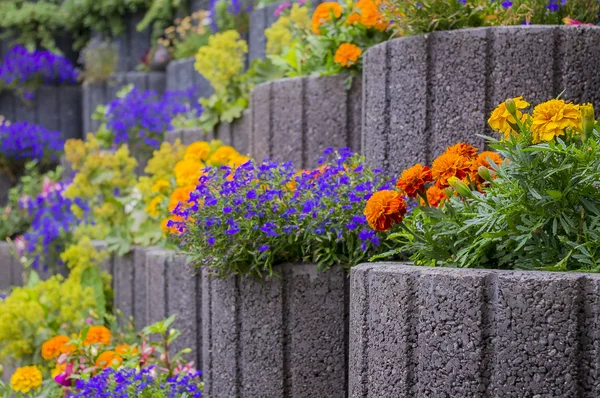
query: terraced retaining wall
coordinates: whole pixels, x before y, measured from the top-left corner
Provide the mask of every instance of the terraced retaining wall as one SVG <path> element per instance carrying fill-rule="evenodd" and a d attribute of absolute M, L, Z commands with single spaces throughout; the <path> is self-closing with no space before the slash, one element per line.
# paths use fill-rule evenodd
<path fill-rule="evenodd" d="M 372 166 L 386 169 L 396 174 L 417 162 L 429 163 L 448 146 L 460 141 L 466 141 L 482 148 L 485 141 L 476 135 L 488 132 L 487 119 L 495 107 L 507 98 L 523 95 L 533 105 L 554 98 L 564 91 L 563 98 L 580 103 L 592 102 L 596 107 L 600 106 L 600 65 L 589 60 L 597 58 L 600 39 L 600 27 L 540 26 L 513 26 L 456 30 L 396 39 L 369 49 L 364 57 L 363 151 Z"/>
<path fill-rule="evenodd" d="M 10 245 L 6 242 L 0 242 L 0 291 L 6 290 L 11 286 L 18 286 L 22 285 L 22 267 L 18 260 L 14 258 L 10 250 Z"/>
<path fill-rule="evenodd" d="M 600 331 L 600 275 L 589 274 L 434 268 L 420 267 L 399 263 L 372 263 L 358 266 L 351 271 L 350 326 L 350 397 L 503 397 L 600 397 L 600 349 L 597 344 Z"/>
<path fill-rule="evenodd" d="M 52 131 L 60 131 L 65 139 L 72 138 L 82 138 L 81 126 L 82 122 L 82 92 L 80 86 L 70 85 L 44 85 L 35 90 L 35 98 L 31 100 L 25 100 L 19 96 L 8 91 L 0 92 L 0 115 L 13 122 L 24 121 L 34 124 L 39 124 Z"/>
<path fill-rule="evenodd" d="M 346 76 L 288 78 L 261 84 L 254 88 L 251 94 L 251 106 L 252 118 L 249 147 L 251 156 L 260 161 L 267 157 L 276 158 L 282 161 L 293 161 L 296 168 L 307 168 L 316 167 L 319 159 L 326 148 L 351 147 L 356 153 L 361 151 L 361 118 L 362 86 L 360 78 L 354 78 L 350 90 L 346 89 Z"/>
<path fill-rule="evenodd" d="M 213 398 L 270 397 L 345 397 L 347 389 L 347 301 L 347 277 L 342 269 L 336 268 L 324 273 L 317 273 L 316 265 L 283 265 L 278 271 L 282 277 L 262 282 L 241 277 L 232 277 L 225 280 L 212 278 L 209 270 L 202 273 L 202 298 L 203 356 L 202 367 L 206 394 Z"/>
<path fill-rule="evenodd" d="M 213 92 L 212 86 L 210 84 L 206 79 L 195 70 L 194 66 L 195 58 L 191 58 L 181 59 L 170 62 L 166 71 L 166 84 L 168 90 L 183 90 L 188 89 L 191 85 L 196 85 L 198 88 L 199 97 L 209 97 Z"/>

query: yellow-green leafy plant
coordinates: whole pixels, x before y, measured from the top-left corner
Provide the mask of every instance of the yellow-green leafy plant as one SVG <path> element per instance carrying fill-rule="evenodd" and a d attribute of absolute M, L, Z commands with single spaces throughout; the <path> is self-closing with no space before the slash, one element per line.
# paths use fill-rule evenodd
<path fill-rule="evenodd" d="M 45 281 L 35 278 L 30 278 L 26 286 L 14 288 L 4 299 L 0 299 L 0 362 L 15 365 L 43 365 L 41 354 L 42 344 L 50 338 L 60 334 L 68 336 L 84 328 L 87 318 L 103 319 L 110 301 L 110 276 L 100 271 L 99 265 L 107 258 L 105 253 L 98 252 L 90 240 L 85 238 L 65 249 L 61 256 L 71 273 L 66 279 L 58 274 Z"/>
<path fill-rule="evenodd" d="M 304 31 L 310 29 L 311 24 L 311 20 L 308 7 L 299 5 L 298 3 L 294 3 L 290 9 L 289 13 L 281 14 L 277 21 L 270 27 L 265 30 L 265 36 L 267 40 L 266 49 L 266 53 L 269 55 L 277 55 L 281 53 L 285 47 L 287 47 L 291 45 L 293 41 L 293 30 L 298 29 Z"/>

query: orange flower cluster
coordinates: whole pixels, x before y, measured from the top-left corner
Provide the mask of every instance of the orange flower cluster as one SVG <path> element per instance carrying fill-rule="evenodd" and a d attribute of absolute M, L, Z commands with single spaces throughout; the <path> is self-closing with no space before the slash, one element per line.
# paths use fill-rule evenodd
<path fill-rule="evenodd" d="M 319 35 L 321 34 L 320 29 L 321 25 L 331 20 L 332 13 L 335 18 L 339 18 L 343 12 L 343 8 L 339 3 L 335 2 L 325 2 L 318 5 L 315 10 L 312 17 L 312 29 L 315 34 Z"/>
<path fill-rule="evenodd" d="M 363 51 L 357 46 L 353 44 L 349 43 L 342 43 L 338 48 L 336 52 L 334 57 L 334 61 L 342 66 L 346 67 L 350 67 L 357 64 L 359 58 Z"/>
<path fill-rule="evenodd" d="M 381 0 L 359 0 L 354 6 L 354 10 L 348 18 L 348 23 L 352 24 L 355 23 L 359 23 L 363 25 L 367 28 L 373 28 L 377 30 L 384 31 L 387 29 L 388 23 L 382 13 L 380 13 L 379 8 Z"/>
<path fill-rule="evenodd" d="M 104 326 L 90 326 L 90 327 L 84 341 L 84 345 L 99 344 L 110 344 L 111 337 L 111 333 L 109 329 Z"/>
<path fill-rule="evenodd" d="M 71 338 L 63 335 L 58 336 L 54 337 L 42 344 L 42 357 L 47 360 L 57 358 L 62 354 L 71 352 L 74 348 L 73 346 L 68 344 Z"/>
<path fill-rule="evenodd" d="M 434 160 L 430 168 L 419 163 L 403 171 L 396 184 L 398 191 L 392 190 L 385 190 L 374 193 L 367 202 L 364 212 L 370 227 L 378 231 L 386 231 L 392 228 L 393 224 L 401 223 L 407 211 L 405 198 L 419 198 L 421 206 L 441 207 L 447 198 L 447 189 L 458 180 L 476 189 L 480 189 L 486 181 L 478 174 L 481 166 L 491 169 L 491 161 L 497 165 L 502 164 L 502 158 L 495 152 L 486 151 L 479 153 L 477 148 L 465 143 L 460 143 L 448 147 L 444 153 Z"/>

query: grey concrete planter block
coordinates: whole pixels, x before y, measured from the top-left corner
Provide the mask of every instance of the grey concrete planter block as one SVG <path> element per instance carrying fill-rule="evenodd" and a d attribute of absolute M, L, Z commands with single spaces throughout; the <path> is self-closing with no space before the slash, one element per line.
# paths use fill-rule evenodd
<path fill-rule="evenodd" d="M 123 87 L 130 84 L 134 85 L 140 90 L 154 90 L 162 95 L 166 87 L 166 77 L 165 73 L 159 72 L 130 72 L 126 73 L 119 73 L 112 75 L 110 80 L 106 83 L 94 84 L 83 86 L 83 126 L 84 134 L 95 132 L 99 127 L 101 123 L 97 120 L 93 120 L 92 116 L 96 110 L 97 106 L 106 104 L 114 100 L 118 91 Z"/>
<path fill-rule="evenodd" d="M 251 94 L 252 127 L 250 135 L 250 154 L 259 161 L 267 157 L 277 158 L 281 161 L 293 161 L 296 167 L 308 168 L 317 166 L 317 162 L 326 148 L 350 147 L 356 152 L 361 152 L 361 79 L 354 77 L 351 90 L 346 90 L 344 81 L 346 76 L 338 76 L 291 78 L 265 83 L 255 87 Z"/>
<path fill-rule="evenodd" d="M 600 393 L 598 336 L 600 331 L 600 275 L 588 274 L 431 268 L 399 263 L 362 264 L 351 271 L 350 327 L 350 397 L 566 397 L 597 397 Z"/>
<path fill-rule="evenodd" d="M 0 172 L 0 206 L 4 206 L 7 204 L 9 195 L 9 190 L 13 187 L 15 182 L 11 176 L 4 172 Z"/>
<path fill-rule="evenodd" d="M 22 121 L 39 124 L 52 131 L 60 131 L 65 139 L 82 137 L 81 123 L 81 104 L 82 98 L 81 87 L 65 85 L 41 86 L 35 91 L 35 99 L 27 102 L 10 92 L 0 92 L 0 115 L 13 122 Z"/>
<path fill-rule="evenodd" d="M 397 39 L 374 47 L 367 51 L 364 59 L 363 150 L 372 166 L 384 168 L 396 174 L 417 162 L 429 163 L 449 146 L 462 140 L 483 148 L 484 140 L 476 135 L 490 133 L 486 120 L 495 107 L 507 98 L 522 95 L 534 105 L 555 97 L 565 90 L 563 98 L 578 102 L 591 102 L 596 106 L 600 105 L 600 65 L 585 61 L 597 57 L 600 38 L 600 27 L 536 26 L 514 26 L 457 30 Z"/>
<path fill-rule="evenodd" d="M 269 4 L 261 8 L 254 10 L 250 15 L 250 27 L 248 47 L 249 47 L 248 57 L 250 62 L 256 59 L 264 59 L 266 52 L 266 39 L 264 31 L 268 28 L 279 18 L 275 16 L 275 12 L 282 3 L 279 3 Z"/>
<path fill-rule="evenodd" d="M 173 144 L 178 139 L 185 145 L 189 145 L 194 142 L 199 141 L 209 141 L 215 138 L 213 133 L 205 133 L 199 128 L 185 128 L 183 129 L 176 129 L 169 131 L 165 133 L 165 141 Z"/>
<path fill-rule="evenodd" d="M 146 311 L 146 316 L 149 325 L 155 323 L 167 317 L 166 304 L 167 296 L 166 298 L 167 259 L 173 255 L 171 251 L 155 248 L 153 250 L 149 250 L 146 257 L 146 265 L 145 276 L 146 290 L 151 293 L 147 295 L 145 303 Z"/>
<path fill-rule="evenodd" d="M 219 123 L 216 129 L 215 138 L 221 140 L 224 144 L 232 146 L 242 154 L 249 154 L 249 138 L 252 125 L 252 113 L 249 109 L 245 109 L 241 118 L 237 119 L 230 123 L 226 122 Z"/>
<path fill-rule="evenodd" d="M 151 46 L 151 29 L 148 28 L 140 32 L 137 29 L 137 25 L 143 18 L 143 13 L 138 14 L 127 17 L 126 25 L 123 33 L 118 37 L 112 39 L 117 48 L 119 57 L 116 72 L 124 72 L 135 71 L 137 66 L 142 63 L 142 59 Z"/>
<path fill-rule="evenodd" d="M 340 268 L 323 273 L 317 273 L 315 265 L 285 265 L 278 270 L 283 278 L 262 282 L 241 277 L 232 277 L 224 280 L 212 278 L 209 270 L 203 270 L 202 279 L 203 374 L 206 394 L 212 398 L 231 397 L 345 397 L 347 388 L 346 377 L 347 323 L 345 294 L 347 277 Z"/>
<path fill-rule="evenodd" d="M 22 285 L 22 274 L 23 270 L 21 265 L 17 259 L 13 257 L 10 251 L 10 245 L 6 242 L 0 242 L 0 291 L 9 289 L 12 286 L 18 286 Z"/>
<path fill-rule="evenodd" d="M 167 67 L 166 76 L 167 74 L 167 90 L 185 90 L 194 85 L 198 87 L 199 98 L 209 97 L 213 92 L 212 87 L 208 81 L 194 69 L 195 58 L 187 58 L 171 62 Z"/>

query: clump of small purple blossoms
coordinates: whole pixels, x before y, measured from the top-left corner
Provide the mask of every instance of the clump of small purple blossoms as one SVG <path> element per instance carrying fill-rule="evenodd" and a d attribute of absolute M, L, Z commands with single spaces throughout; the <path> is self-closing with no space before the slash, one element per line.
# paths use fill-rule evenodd
<path fill-rule="evenodd" d="M 46 161 L 53 161 L 58 158 L 58 154 L 62 152 L 64 146 L 64 142 L 59 131 L 50 131 L 40 125 L 33 124 L 28 122 L 17 122 L 11 123 L 7 121 L 0 121 L 0 157 L 15 161 L 25 161 L 29 160 Z"/>
<path fill-rule="evenodd" d="M 384 236 L 368 227 L 363 212 L 366 202 L 375 191 L 391 188 L 389 177 L 379 170 L 373 170 L 364 165 L 364 158 L 354 154 L 347 148 L 336 151 L 328 149 L 320 167 L 314 170 L 296 171 L 291 163 L 280 163 L 267 160 L 261 163 L 248 162 L 233 170 L 227 167 L 208 169 L 191 195 L 188 203 L 179 203 L 173 214 L 182 218 L 183 222 L 169 221 L 169 226 L 179 228 L 181 245 L 190 254 L 203 259 L 203 265 L 210 267 L 222 276 L 234 274 L 249 274 L 260 277 L 271 276 L 272 266 L 281 263 L 305 262 L 318 264 L 319 270 L 325 270 L 336 264 L 348 268 L 382 251 Z"/>
<path fill-rule="evenodd" d="M 198 102 L 197 87 L 193 86 L 186 90 L 178 91 L 167 91 L 161 96 L 154 90 L 141 91 L 135 87 L 122 98 L 118 98 L 109 103 L 106 108 L 105 115 L 106 126 L 112 132 L 114 145 L 128 144 L 133 148 L 142 146 L 152 149 L 157 149 L 162 141 L 165 132 L 173 129 L 172 120 L 177 115 L 186 114 L 190 117 L 199 117 L 202 112 L 202 107 Z"/>
<path fill-rule="evenodd" d="M 77 82 L 79 74 L 77 70 L 69 60 L 61 55 L 55 54 L 49 51 L 41 50 L 30 51 L 22 45 L 16 45 L 6 55 L 3 62 L 0 66 L 0 88 L 21 88 L 25 90 L 24 95 L 27 98 L 32 99 L 34 95 L 32 89 L 35 85 L 44 84 L 73 84 Z"/>
<path fill-rule="evenodd" d="M 191 398 L 198 398 L 202 396 L 201 372 L 197 371 L 168 378 L 163 374 L 154 371 L 152 366 L 141 370 L 126 368 L 114 369 L 108 368 L 88 380 L 76 380 L 75 391 L 67 396 L 73 398 L 126 398 L 134 396 L 151 396 L 178 397 L 185 395 Z"/>

